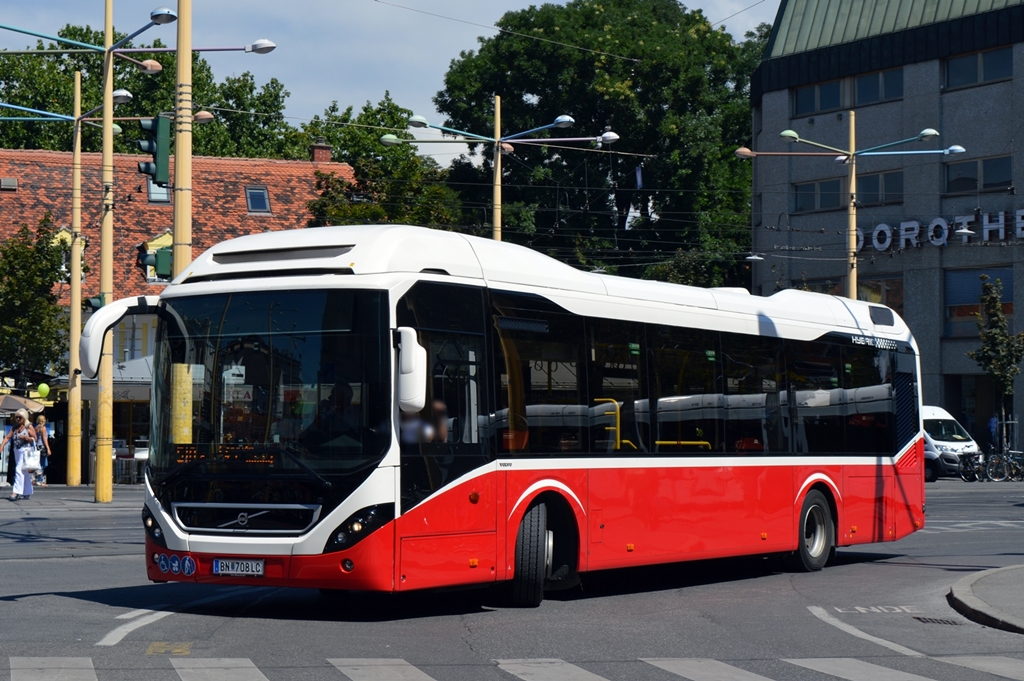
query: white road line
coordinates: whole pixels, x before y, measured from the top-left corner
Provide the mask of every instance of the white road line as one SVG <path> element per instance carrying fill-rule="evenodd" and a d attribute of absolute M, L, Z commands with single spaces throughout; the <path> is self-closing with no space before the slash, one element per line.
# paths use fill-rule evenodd
<path fill-rule="evenodd" d="M 812 659 L 788 659 L 783 661 L 799 666 L 835 676 L 852 681 L 932 681 L 931 679 L 850 658 L 824 658 Z"/>
<path fill-rule="evenodd" d="M 1018 681 L 1024 681 L 1024 662 L 1020 659 L 996 656 L 944 656 L 942 657 L 934 657 L 933 659 L 954 664 L 994 675 L 1000 676 Z"/>
<path fill-rule="evenodd" d="M 11 677 L 12 681 L 97 681 L 91 658 L 87 657 L 10 657 Z"/>
<path fill-rule="evenodd" d="M 732 666 L 717 660 L 701 658 L 644 658 L 643 661 L 658 667 L 673 674 L 695 681 L 772 681 L 766 677 Z"/>
<path fill-rule="evenodd" d="M 326 660 L 352 681 L 434 681 L 431 677 L 402 659 L 346 659 L 339 658 Z"/>
<path fill-rule="evenodd" d="M 117 616 L 114 618 L 124 620 L 133 619 L 139 616 L 155 612 L 162 608 L 167 607 L 167 604 L 156 604 L 147 609 L 139 609 L 130 611 Z"/>
<path fill-rule="evenodd" d="M 844 622 L 834 617 L 822 608 L 818 606 L 807 606 L 808 610 L 817 617 L 823 621 L 845 632 L 862 639 L 870 641 L 904 655 L 915 657 L 926 657 L 921 653 L 892 642 L 868 634 L 855 627 Z"/>
<path fill-rule="evenodd" d="M 265 677 L 248 658 L 171 658 L 172 663 L 178 675 L 182 681 L 270 681 Z"/>
<path fill-rule="evenodd" d="M 125 636 L 133 631 L 171 615 L 182 610 L 231 597 L 239 591 L 252 588 L 243 586 L 231 589 L 214 596 L 190 602 L 180 606 L 173 610 L 162 611 L 139 617 L 112 630 L 94 645 L 98 646 L 113 646 L 119 643 Z"/>
<path fill-rule="evenodd" d="M 500 669 L 513 675 L 524 681 L 607 681 L 606 679 L 559 659 L 513 659 L 509 660 L 495 660 Z"/>

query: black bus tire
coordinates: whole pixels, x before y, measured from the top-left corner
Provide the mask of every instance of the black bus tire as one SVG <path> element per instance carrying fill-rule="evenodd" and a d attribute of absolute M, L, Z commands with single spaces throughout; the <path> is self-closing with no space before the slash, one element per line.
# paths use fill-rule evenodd
<path fill-rule="evenodd" d="M 516 607 L 537 607 L 542 602 L 548 559 L 547 507 L 542 502 L 529 508 L 523 518 L 518 531 L 516 543 L 514 574 L 511 587 L 511 604 Z"/>
<path fill-rule="evenodd" d="M 805 498 L 800 515 L 798 546 L 789 562 L 792 570 L 809 572 L 821 570 L 827 563 L 834 547 L 834 526 L 827 500 L 820 491 L 811 490 Z"/>

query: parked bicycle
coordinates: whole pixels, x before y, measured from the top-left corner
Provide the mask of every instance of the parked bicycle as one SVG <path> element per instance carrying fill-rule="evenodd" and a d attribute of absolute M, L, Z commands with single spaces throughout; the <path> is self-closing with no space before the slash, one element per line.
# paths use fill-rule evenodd
<path fill-rule="evenodd" d="M 991 480 L 998 482 L 1009 480 L 1020 481 L 1024 480 L 1024 452 L 1018 451 L 1009 451 L 1004 454 L 996 454 L 990 455 L 986 464 L 986 473 Z"/>
<path fill-rule="evenodd" d="M 990 453 L 986 456 L 978 452 L 968 454 L 961 454 L 959 462 L 959 473 L 962 480 L 966 482 L 983 481 L 988 480 L 987 464 L 995 454 Z"/>

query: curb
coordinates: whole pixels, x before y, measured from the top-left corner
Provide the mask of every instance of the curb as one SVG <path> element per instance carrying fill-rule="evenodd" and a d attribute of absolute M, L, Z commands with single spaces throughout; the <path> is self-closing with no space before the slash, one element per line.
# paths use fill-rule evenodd
<path fill-rule="evenodd" d="M 954 584 L 950 589 L 947 595 L 948 602 L 955 610 L 969 619 L 977 623 L 1015 633 L 1024 634 L 1024 619 L 1002 612 L 979 598 L 973 592 L 973 585 L 980 579 L 998 573 L 1011 570 L 1024 570 L 1024 565 L 1016 565 L 995 569 L 986 570 L 963 578 Z"/>

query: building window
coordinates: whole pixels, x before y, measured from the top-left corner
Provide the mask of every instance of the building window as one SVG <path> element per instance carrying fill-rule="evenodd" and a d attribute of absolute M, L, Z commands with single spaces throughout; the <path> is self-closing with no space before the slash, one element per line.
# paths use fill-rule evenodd
<path fill-rule="evenodd" d="M 1000 49 L 966 55 L 946 60 L 946 88 L 951 89 L 989 82 L 1004 80 L 1012 78 L 1012 47 L 1005 47 Z"/>
<path fill-rule="evenodd" d="M 864 75 L 856 78 L 856 99 L 857 105 L 863 105 L 903 98 L 903 72 L 900 68 L 891 70 Z"/>
<path fill-rule="evenodd" d="M 863 205 L 874 205 L 898 203 L 903 203 L 903 171 L 894 171 L 894 172 L 857 176 L 857 201 Z"/>
<path fill-rule="evenodd" d="M 248 212 L 253 213 L 270 213 L 270 208 L 267 187 L 253 186 L 245 188 Z"/>
<path fill-rule="evenodd" d="M 1002 309 L 1012 326 L 1013 304 L 1013 267 L 995 267 L 995 268 L 960 270 L 948 270 L 944 272 L 944 301 L 946 313 L 945 332 L 946 337 L 978 337 L 977 316 L 980 310 L 980 299 L 982 291 L 981 275 L 986 273 L 992 282 L 999 280 L 1002 284 Z"/>
<path fill-rule="evenodd" d="M 831 210 L 838 209 L 843 207 L 841 192 L 842 188 L 842 181 L 837 179 L 794 185 L 794 201 L 793 212 L 808 212 L 818 210 Z"/>
<path fill-rule="evenodd" d="M 171 192 L 169 186 L 161 186 L 154 183 L 152 177 L 147 177 L 147 181 L 148 199 L 150 203 L 170 203 L 171 199 Z"/>
<path fill-rule="evenodd" d="M 946 164 L 946 193 L 962 193 L 984 191 L 997 191 L 1009 189 L 1012 185 L 1012 166 L 1011 155 L 993 158 Z"/>
<path fill-rule="evenodd" d="M 793 96 L 793 116 L 802 116 L 824 111 L 839 109 L 842 105 L 841 100 L 841 81 L 837 81 L 807 86 L 795 89 Z"/>

